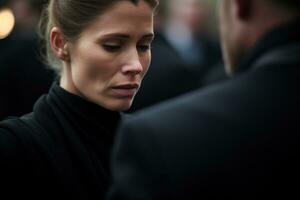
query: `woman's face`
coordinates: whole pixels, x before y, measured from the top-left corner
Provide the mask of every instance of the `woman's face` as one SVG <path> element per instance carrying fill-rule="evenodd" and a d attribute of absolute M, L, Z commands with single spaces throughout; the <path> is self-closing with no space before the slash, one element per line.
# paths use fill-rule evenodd
<path fill-rule="evenodd" d="M 151 58 L 150 45 L 153 39 L 153 9 L 144 1 L 140 1 L 137 6 L 129 1 L 119 1 L 111 8 L 94 20 L 82 33 L 79 39 L 68 47 L 70 58 L 67 64 L 64 64 L 64 69 L 61 86 L 68 91 L 106 108 L 110 110 L 121 111 L 129 109 L 133 99 L 149 66 Z"/>

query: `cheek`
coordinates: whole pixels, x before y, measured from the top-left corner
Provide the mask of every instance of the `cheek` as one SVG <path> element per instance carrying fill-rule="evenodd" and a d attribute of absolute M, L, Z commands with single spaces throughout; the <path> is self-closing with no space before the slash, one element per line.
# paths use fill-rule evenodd
<path fill-rule="evenodd" d="M 95 50 L 91 51 L 88 51 L 82 52 L 80 59 L 78 59 L 78 65 L 76 66 L 77 70 L 77 75 L 80 76 L 84 76 L 87 81 L 106 80 L 112 73 L 113 75 L 113 68 L 110 66 L 113 61 L 107 56 L 99 51 Z"/>
<path fill-rule="evenodd" d="M 144 56 L 141 60 L 141 63 L 143 67 L 143 75 L 142 73 L 143 77 L 147 72 L 149 68 L 151 61 L 151 53 L 148 53 L 148 54 Z"/>

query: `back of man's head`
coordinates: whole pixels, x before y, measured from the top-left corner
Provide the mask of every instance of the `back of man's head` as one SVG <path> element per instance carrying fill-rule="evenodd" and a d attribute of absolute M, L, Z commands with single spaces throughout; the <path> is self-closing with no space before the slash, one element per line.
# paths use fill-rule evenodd
<path fill-rule="evenodd" d="M 287 24 L 300 19 L 300 0 L 220 0 L 220 20 L 223 48 L 223 52 L 228 73 L 231 74 L 235 72 L 239 63 L 249 50 L 250 50 L 255 46 L 257 42 L 261 40 L 263 36 L 272 30 L 285 24 Z"/>
<path fill-rule="evenodd" d="M 292 14 L 294 14 L 299 15 L 300 11 L 300 1 L 298 0 L 266 0 L 270 2 L 276 6 L 288 11 Z"/>
<path fill-rule="evenodd" d="M 45 6 L 48 2 L 48 0 L 27 0 L 31 10 L 37 12 L 37 13 L 41 13 Z"/>

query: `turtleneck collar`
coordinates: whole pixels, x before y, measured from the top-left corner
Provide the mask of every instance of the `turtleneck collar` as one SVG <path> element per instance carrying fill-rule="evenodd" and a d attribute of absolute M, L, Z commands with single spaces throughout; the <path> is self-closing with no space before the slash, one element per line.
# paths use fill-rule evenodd
<path fill-rule="evenodd" d="M 51 127 L 57 127 L 57 122 L 61 128 L 60 131 L 66 132 L 69 134 L 79 136 L 84 141 L 92 145 L 95 150 L 100 152 L 104 149 L 109 149 L 113 142 L 114 138 L 114 134 L 120 119 L 121 115 L 119 112 L 108 110 L 98 105 L 84 99 L 67 91 L 59 86 L 58 82 L 54 82 L 48 94 L 40 98 L 34 107 L 34 112 L 36 117 L 41 119 L 43 122 L 47 122 L 45 126 L 51 129 Z M 56 122 L 52 122 L 53 119 L 57 119 Z M 48 130 L 52 133 L 54 131 Z"/>
<path fill-rule="evenodd" d="M 77 120 L 83 120 L 87 123 L 96 127 L 100 125 L 101 123 L 101 127 L 105 126 L 109 131 L 114 131 L 115 128 L 120 118 L 120 113 L 118 112 L 109 110 L 102 107 L 96 104 L 86 100 L 79 96 L 73 94 L 60 87 L 56 81 L 51 88 L 49 94 L 50 96 L 57 97 L 64 105 L 70 112 L 71 113 L 75 115 L 73 116 L 79 119 Z M 79 121 L 80 124 L 83 121 Z"/>
<path fill-rule="evenodd" d="M 52 86 L 48 94 L 41 97 L 34 106 L 33 117 L 41 126 L 54 142 L 53 144 L 59 148 L 68 155 L 72 154 L 72 161 L 80 177 L 80 182 L 84 182 L 84 184 L 88 185 L 89 191 L 96 193 L 105 191 L 109 181 L 110 161 L 110 154 L 112 145 L 114 140 L 115 130 L 120 119 L 120 112 L 111 111 L 68 92 L 59 86 L 57 81 Z"/>
<path fill-rule="evenodd" d="M 246 71 L 252 67 L 255 61 L 271 50 L 282 47 L 282 46 L 291 44 L 298 43 L 300 42 L 300 19 L 298 19 L 290 23 L 280 26 L 273 29 L 268 32 L 258 41 L 253 49 L 249 51 L 246 56 L 242 59 L 237 68 L 236 74 L 242 73 L 242 72 Z"/>

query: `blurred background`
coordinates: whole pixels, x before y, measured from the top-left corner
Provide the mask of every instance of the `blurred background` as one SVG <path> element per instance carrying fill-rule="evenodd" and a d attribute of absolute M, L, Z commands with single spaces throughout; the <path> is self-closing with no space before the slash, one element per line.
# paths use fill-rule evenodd
<path fill-rule="evenodd" d="M 184 94 L 188 92 L 206 87 L 210 85 L 226 79 L 225 71 L 222 62 L 221 50 L 218 37 L 218 29 L 216 11 L 216 0 L 161 0 L 159 9 L 155 19 L 155 38 L 152 45 L 152 62 L 148 72 L 136 97 L 130 112 L 132 112 Z"/>
<path fill-rule="evenodd" d="M 0 0 L 0 92 L 0 120 L 2 120 L 9 116 L 20 116 L 32 111 L 33 106 L 36 100 L 43 94 L 48 92 L 54 78 L 54 73 L 42 62 L 42 58 L 40 52 L 41 46 L 38 39 L 37 32 L 37 27 L 42 10 L 47 1 L 48 0 Z"/>
<path fill-rule="evenodd" d="M 155 18 L 155 29 L 156 35 L 152 45 L 152 62 L 141 88 L 135 99 L 132 108 L 127 112 L 133 112 L 151 106 L 155 104 L 178 96 L 194 90 L 203 88 L 226 79 L 225 71 L 224 71 L 218 35 L 216 11 L 216 0 L 160 0 L 160 6 Z M 41 13 L 48 0 L 0 0 L 0 88 L 1 92 L 0 99 L 0 120 L 10 116 L 19 116 L 32 111 L 33 104 L 41 95 L 47 92 L 55 78 L 54 73 L 42 62 L 41 49 L 41 45 L 37 36 L 37 28 Z"/>

